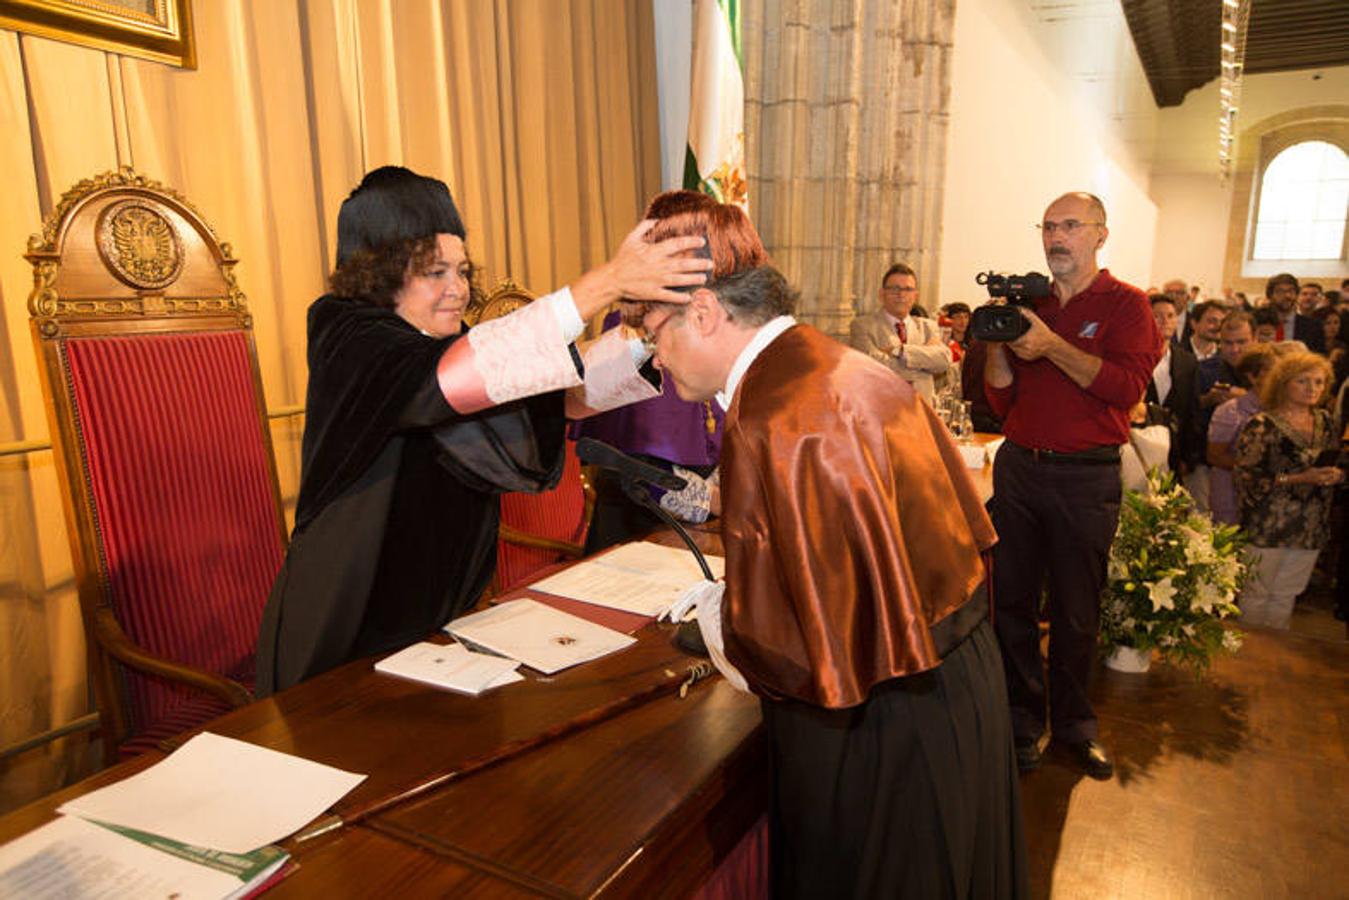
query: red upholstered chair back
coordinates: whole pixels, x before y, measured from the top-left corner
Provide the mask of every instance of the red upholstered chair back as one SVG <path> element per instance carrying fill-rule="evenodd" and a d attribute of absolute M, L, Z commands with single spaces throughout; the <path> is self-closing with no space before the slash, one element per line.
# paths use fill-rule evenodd
<path fill-rule="evenodd" d="M 593 493 L 584 479 L 573 441 L 567 440 L 563 474 L 557 488 L 538 494 L 511 493 L 503 495 L 501 502 L 501 526 L 498 554 L 496 583 L 499 591 L 504 591 L 527 581 L 533 573 L 563 560 L 581 557 L 594 505 Z"/>
<path fill-rule="evenodd" d="M 75 186 L 29 243 L 36 284 L 29 303 L 90 653 L 91 670 L 108 748 L 152 734 L 160 738 L 251 699 L 254 651 L 261 612 L 284 553 L 285 532 L 250 319 L 231 272 L 235 260 L 185 199 L 124 169 Z"/>
<path fill-rule="evenodd" d="M 495 589 L 500 592 L 527 581 L 532 574 L 562 560 L 581 556 L 594 506 L 594 495 L 582 474 L 573 442 L 567 441 L 564 473 L 557 488 L 540 494 L 505 494 L 501 502 L 501 521 Z M 489 292 L 474 294 L 464 318 L 472 325 L 508 314 L 533 301 L 534 295 L 508 277 Z"/>

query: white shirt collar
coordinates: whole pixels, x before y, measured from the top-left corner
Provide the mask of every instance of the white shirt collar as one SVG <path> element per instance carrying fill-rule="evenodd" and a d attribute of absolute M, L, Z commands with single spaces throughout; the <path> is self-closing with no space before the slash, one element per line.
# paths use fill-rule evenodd
<path fill-rule="evenodd" d="M 797 323 L 793 316 L 779 316 L 760 327 L 747 345 L 743 348 L 730 369 L 725 388 L 715 396 L 723 411 L 728 411 L 739 383 L 750 366 L 761 352 L 774 340 Z"/>
<path fill-rule="evenodd" d="M 907 328 L 911 322 L 915 321 L 915 316 L 911 313 L 907 315 L 902 319 L 896 317 L 889 313 L 888 311 L 882 310 L 889 321 L 890 321 L 892 328 L 899 323 L 903 322 Z"/>

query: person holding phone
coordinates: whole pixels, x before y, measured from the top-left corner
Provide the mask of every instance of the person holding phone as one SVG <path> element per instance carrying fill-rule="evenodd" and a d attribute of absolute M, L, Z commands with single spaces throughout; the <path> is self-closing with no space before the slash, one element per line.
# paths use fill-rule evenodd
<path fill-rule="evenodd" d="M 1253 416 L 1236 439 L 1234 475 L 1242 528 L 1246 531 L 1258 561 L 1239 601 L 1246 623 L 1288 629 L 1296 597 L 1306 588 L 1318 555 L 1330 538 L 1330 514 L 1336 486 L 1344 483 L 1345 471 L 1337 465 L 1340 442 L 1328 411 L 1320 406 L 1331 379 L 1330 365 L 1322 355 L 1296 351 L 1281 358 L 1259 385 L 1264 411 Z"/>

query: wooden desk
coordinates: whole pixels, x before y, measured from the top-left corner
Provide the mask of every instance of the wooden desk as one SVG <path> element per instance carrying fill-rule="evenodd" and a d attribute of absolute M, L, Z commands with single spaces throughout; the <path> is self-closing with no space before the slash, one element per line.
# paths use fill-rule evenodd
<path fill-rule="evenodd" d="M 652 624 L 638 632 L 635 646 L 548 678 L 525 670 L 526 680 L 472 699 L 373 672 L 373 658 L 357 661 L 210 722 L 209 730 L 370 776 L 333 808 L 350 823 L 312 840 L 285 842 L 299 868 L 268 896 L 454 895 L 459 897 L 688 895 L 714 870 L 766 808 L 767 776 L 757 700 L 734 691 L 715 676 L 694 684 L 682 699 L 678 692 L 696 661 L 672 647 L 673 626 Z M 0 842 L 47 822 L 65 800 L 142 770 L 163 756 L 156 753 L 118 766 L 0 819 Z M 716 534 L 696 535 L 706 550 L 719 549 Z"/>
<path fill-rule="evenodd" d="M 993 493 L 992 462 L 990 457 L 979 470 L 968 466 L 967 471 L 970 475 L 983 501 L 987 503 Z M 1000 442 L 1003 438 L 1001 434 L 981 433 L 974 433 L 972 442 L 983 447 Z"/>

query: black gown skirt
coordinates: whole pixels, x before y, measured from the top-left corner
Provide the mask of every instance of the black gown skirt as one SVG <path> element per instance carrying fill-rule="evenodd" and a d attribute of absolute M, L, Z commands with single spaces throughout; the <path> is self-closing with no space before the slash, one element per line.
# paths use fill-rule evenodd
<path fill-rule="evenodd" d="M 773 896 L 781 898 L 983 898 L 1028 897 L 1028 874 L 1012 736 L 1001 660 L 991 626 L 985 621 L 947 655 L 938 669 L 878 685 L 863 705 L 845 710 L 828 710 L 792 701 L 763 701 L 764 721 L 770 737 L 773 769 L 771 832 Z"/>

